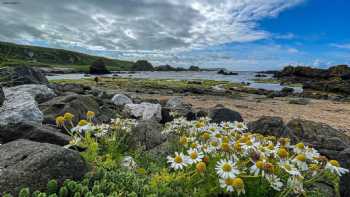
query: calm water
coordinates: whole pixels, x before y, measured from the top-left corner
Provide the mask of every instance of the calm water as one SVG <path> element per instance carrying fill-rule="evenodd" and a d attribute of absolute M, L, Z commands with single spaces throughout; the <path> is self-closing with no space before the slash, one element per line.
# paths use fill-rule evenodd
<path fill-rule="evenodd" d="M 250 83 L 249 87 L 255 88 L 259 88 L 269 90 L 280 90 L 284 87 L 279 84 L 267 83 L 256 83 L 252 81 L 257 73 L 255 72 L 241 71 L 237 72 L 239 75 L 220 75 L 213 71 L 192 72 L 186 71 L 181 72 L 137 72 L 133 74 L 125 73 L 118 73 L 117 75 L 121 77 L 137 78 L 158 79 L 164 79 L 187 80 L 211 80 L 226 81 L 235 82 L 242 83 L 240 82 Z M 50 80 L 70 79 L 74 79 L 89 78 L 84 76 L 84 74 L 61 74 L 63 75 L 48 76 L 46 77 Z M 293 89 L 297 92 L 302 92 L 302 88 L 297 87 Z M 268 77 L 265 78 L 272 78 L 272 75 L 266 74 Z M 112 77 L 112 74 L 103 76 Z M 94 77 L 93 75 L 89 77 Z"/>

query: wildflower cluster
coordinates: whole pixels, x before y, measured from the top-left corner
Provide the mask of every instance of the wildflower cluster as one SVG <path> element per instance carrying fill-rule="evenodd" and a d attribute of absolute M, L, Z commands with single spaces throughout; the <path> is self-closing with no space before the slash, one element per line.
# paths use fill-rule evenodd
<path fill-rule="evenodd" d="M 283 196 L 287 196 L 292 192 L 296 194 L 305 194 L 305 186 L 316 182 L 325 178 L 325 173 L 330 173 L 335 176 L 340 176 L 350 170 L 342 168 L 336 160 L 329 160 L 325 157 L 320 155 L 317 150 L 300 142 L 293 146 L 288 138 L 279 138 L 248 132 L 245 124 L 240 122 L 222 122 L 221 124 L 211 123 L 209 119 L 205 118 L 195 121 L 187 121 L 183 118 L 179 118 L 168 124 L 163 132 L 167 134 L 173 133 L 179 136 L 179 147 L 177 152 L 167 158 L 170 168 L 176 171 L 183 171 L 201 175 L 204 180 L 214 174 L 218 187 L 227 192 L 234 192 L 238 195 L 246 193 L 246 180 L 256 179 L 265 181 L 271 189 L 279 193 Z"/>

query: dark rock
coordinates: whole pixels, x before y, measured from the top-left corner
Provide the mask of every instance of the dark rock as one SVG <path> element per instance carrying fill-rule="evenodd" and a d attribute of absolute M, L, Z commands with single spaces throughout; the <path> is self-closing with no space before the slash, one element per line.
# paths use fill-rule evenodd
<path fill-rule="evenodd" d="M 350 169 L 350 148 L 348 148 L 342 151 L 338 154 L 336 159 L 340 162 L 340 164 L 343 168 Z M 344 175 L 341 178 L 340 192 L 342 196 L 350 196 L 350 174 L 348 173 Z"/>
<path fill-rule="evenodd" d="M 181 97 L 172 97 L 166 102 L 165 107 L 166 108 L 170 109 L 173 112 L 175 112 L 181 116 L 187 116 L 188 113 L 192 112 L 192 106 L 189 104 L 184 102 L 183 98 Z"/>
<path fill-rule="evenodd" d="M 238 73 L 224 70 L 225 69 L 220 69 L 217 73 L 217 74 L 226 75 L 238 75 Z"/>
<path fill-rule="evenodd" d="M 260 78 L 267 77 L 267 75 L 263 74 L 256 74 L 255 77 Z"/>
<path fill-rule="evenodd" d="M 5 100 L 5 95 L 1 86 L 0 87 L 0 107 L 1 107 Z"/>
<path fill-rule="evenodd" d="M 56 93 L 61 94 L 64 92 L 70 92 L 78 94 L 85 94 L 86 91 L 91 90 L 91 87 L 80 84 L 69 83 L 65 83 L 63 84 L 50 84 L 50 87 L 55 90 Z"/>
<path fill-rule="evenodd" d="M 243 119 L 239 112 L 234 111 L 230 109 L 223 107 L 216 107 L 209 110 L 209 117 L 213 122 L 218 123 L 228 121 L 232 122 L 236 121 L 241 122 L 243 121 Z"/>
<path fill-rule="evenodd" d="M 344 80 L 350 80 L 350 73 L 346 74 L 345 74 L 341 76 L 341 79 Z"/>
<path fill-rule="evenodd" d="M 44 75 L 38 70 L 29 66 L 22 65 L 18 65 L 16 66 L 6 67 L 0 69 L 0 81 L 3 86 L 13 86 L 27 84 L 48 84 L 48 81 Z"/>
<path fill-rule="evenodd" d="M 41 143 L 24 140 L 18 140 L 0 146 L 0 195 L 5 193 L 10 193 L 16 196 L 22 187 L 29 187 L 33 191 L 37 190 L 46 191 L 48 181 L 53 179 L 57 180 L 59 184 L 62 184 L 64 180 L 69 179 L 76 180 L 80 180 L 88 170 L 85 162 L 78 152 L 55 145 L 45 143 Z"/>
<path fill-rule="evenodd" d="M 73 122 L 76 123 L 82 119 L 86 119 L 86 111 L 92 111 L 96 113 L 96 121 L 110 121 L 100 117 L 104 114 L 100 112 L 100 107 L 95 97 L 89 95 L 85 95 L 69 94 L 71 95 L 57 97 L 47 102 L 40 104 L 39 107 L 44 115 L 44 119 L 43 123 L 48 124 L 55 124 L 55 120 L 57 116 L 63 115 L 67 112 L 74 114 Z"/>
<path fill-rule="evenodd" d="M 264 116 L 259 119 L 255 121 L 248 123 L 248 130 L 254 132 L 260 133 L 264 135 L 270 135 L 284 137 L 290 137 L 295 138 L 290 130 L 284 123 L 282 119 L 283 118 L 278 117 Z"/>
<path fill-rule="evenodd" d="M 310 103 L 310 99 L 304 98 L 300 98 L 298 99 L 293 99 L 289 101 L 289 104 L 306 105 Z"/>
<path fill-rule="evenodd" d="M 162 121 L 161 119 L 160 123 L 164 124 L 168 122 L 170 122 L 174 120 L 174 119 L 175 118 L 170 115 L 171 111 L 170 109 L 166 108 L 162 108 L 161 112 L 162 116 Z"/>
<path fill-rule="evenodd" d="M 284 87 L 285 88 L 282 88 L 281 92 L 284 94 L 288 94 L 286 95 L 291 94 L 294 92 L 294 89 L 289 87 Z"/>
<path fill-rule="evenodd" d="M 162 129 L 162 125 L 157 122 L 158 121 L 152 121 L 149 120 L 145 121 L 140 121 L 137 125 L 131 132 L 131 137 L 129 142 L 129 146 L 132 148 L 140 148 L 144 150 L 149 150 L 161 144 L 165 141 L 165 137 L 161 134 Z"/>
<path fill-rule="evenodd" d="M 63 146 L 69 144 L 70 138 L 69 136 L 62 133 L 59 130 L 49 126 L 32 123 L 25 123 L 21 122 L 23 123 L 14 124 L 10 124 L 3 126 L 0 127 L 0 144 L 2 144 L 19 139 L 25 139 L 33 141 L 54 144 Z"/>
<path fill-rule="evenodd" d="M 208 116 L 208 112 L 204 110 L 200 110 L 196 112 L 196 117 L 198 118 L 207 117 Z"/>
<path fill-rule="evenodd" d="M 103 59 L 97 59 L 95 62 L 94 61 L 90 67 L 89 73 L 92 74 L 110 74 L 110 72 L 107 68 Z"/>

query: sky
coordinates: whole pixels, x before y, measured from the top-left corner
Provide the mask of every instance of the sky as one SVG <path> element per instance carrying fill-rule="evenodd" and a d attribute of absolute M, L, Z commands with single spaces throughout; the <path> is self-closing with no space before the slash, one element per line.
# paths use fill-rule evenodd
<path fill-rule="evenodd" d="M 233 70 L 275 70 L 290 64 L 295 65 L 304 65 L 324 68 L 338 64 L 350 64 L 350 1 L 346 0 L 185 0 L 62 0 L 58 1 L 46 0 L 0 0 L 0 40 L 2 41 L 72 50 L 119 59 L 130 60 L 146 59 L 156 65 L 169 64 L 175 66 L 187 67 L 193 65 L 208 68 L 218 67 Z"/>

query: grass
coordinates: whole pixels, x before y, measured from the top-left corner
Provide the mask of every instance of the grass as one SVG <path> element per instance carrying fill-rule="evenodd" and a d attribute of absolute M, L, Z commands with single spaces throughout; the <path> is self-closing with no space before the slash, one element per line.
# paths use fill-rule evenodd
<path fill-rule="evenodd" d="M 133 89 L 137 90 L 142 88 L 149 89 L 170 89 L 175 91 L 179 91 L 190 88 L 198 88 L 203 90 L 207 90 L 212 89 L 213 86 L 220 85 L 227 89 L 232 88 L 244 88 L 243 84 L 237 83 L 233 83 L 225 81 L 205 80 L 199 80 L 194 82 L 187 80 L 178 80 L 156 79 L 144 79 L 122 78 L 112 78 L 102 77 L 100 79 L 99 86 L 108 89 L 114 89 L 118 88 L 123 89 Z M 94 80 L 90 78 L 85 79 L 71 80 L 52 80 L 49 82 L 58 83 L 73 83 L 86 85 L 91 86 L 95 86 L 96 84 Z"/>

